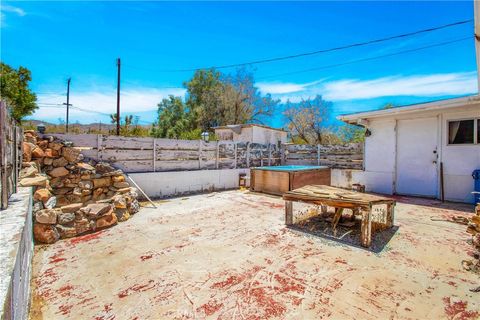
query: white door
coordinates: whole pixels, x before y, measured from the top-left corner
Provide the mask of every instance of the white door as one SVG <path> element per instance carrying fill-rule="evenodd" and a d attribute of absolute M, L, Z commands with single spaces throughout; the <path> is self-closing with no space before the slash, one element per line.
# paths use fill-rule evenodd
<path fill-rule="evenodd" d="M 421 118 L 412 120 L 399 120 L 397 127 L 397 154 L 396 163 L 397 167 L 396 178 L 396 192 L 397 194 L 433 197 L 437 196 L 437 131 L 437 118 Z"/>

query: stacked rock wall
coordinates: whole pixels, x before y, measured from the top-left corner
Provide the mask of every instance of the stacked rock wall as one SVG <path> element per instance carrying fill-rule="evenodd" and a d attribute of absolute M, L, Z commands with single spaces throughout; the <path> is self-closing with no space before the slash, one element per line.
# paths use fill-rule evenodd
<path fill-rule="evenodd" d="M 89 159 L 85 159 L 78 149 L 73 146 L 71 142 L 57 140 L 53 136 L 38 137 L 34 131 L 26 131 L 24 135 L 23 152 L 23 167 L 20 173 L 20 186 L 31 186 L 35 188 L 33 209 L 34 225 L 33 231 L 35 240 L 41 243 L 53 243 L 60 239 L 72 237 L 115 225 L 119 221 L 124 221 L 139 210 L 136 189 L 130 186 L 121 170 L 115 170 L 110 164 Z"/>

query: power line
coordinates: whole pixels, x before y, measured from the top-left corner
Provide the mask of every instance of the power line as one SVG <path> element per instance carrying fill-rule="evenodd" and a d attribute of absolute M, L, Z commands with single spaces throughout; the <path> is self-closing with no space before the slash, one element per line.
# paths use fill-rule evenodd
<path fill-rule="evenodd" d="M 347 65 L 352 64 L 384 58 L 403 54 L 415 52 L 432 48 L 437 47 L 444 46 L 455 43 L 467 40 L 472 40 L 474 36 L 466 37 L 444 42 L 429 45 L 415 48 L 382 55 L 354 60 L 328 65 L 296 71 L 272 75 L 256 78 L 256 80 L 260 80 L 278 77 L 281 76 L 297 74 L 326 69 Z"/>
<path fill-rule="evenodd" d="M 221 69 L 237 67 L 285 60 L 314 55 L 330 52 L 337 51 L 363 46 L 374 44 L 396 39 L 404 38 L 412 36 L 431 32 L 461 25 L 469 23 L 473 21 L 473 19 L 468 19 L 434 27 L 432 27 L 415 31 L 382 38 L 375 39 L 336 47 L 307 52 L 279 57 L 256 60 L 248 62 L 206 67 L 201 68 L 179 69 L 171 69 L 155 70 L 160 72 L 189 72 L 207 69 Z M 123 66 L 139 69 L 151 71 L 155 69 L 149 68 L 141 68 L 133 66 L 125 65 Z"/>

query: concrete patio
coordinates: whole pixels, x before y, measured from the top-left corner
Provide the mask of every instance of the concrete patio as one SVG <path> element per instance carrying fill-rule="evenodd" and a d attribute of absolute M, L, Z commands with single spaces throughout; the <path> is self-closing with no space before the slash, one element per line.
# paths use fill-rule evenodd
<path fill-rule="evenodd" d="M 355 245 L 355 232 L 340 241 L 323 236 L 313 223 L 290 229 L 284 227 L 284 204 L 281 198 L 241 191 L 229 191 L 159 201 L 157 210 L 148 204 L 129 220 L 110 229 L 45 246 L 36 246 L 33 271 L 31 319 L 326 319 L 477 319 L 480 315 L 480 294 L 468 290 L 480 285 L 479 275 L 462 270 L 461 260 L 469 258 L 468 253 L 471 248 L 464 225 L 443 221 L 457 215 L 468 216 L 473 210 L 471 206 L 455 204 L 442 204 L 433 200 L 397 197 L 395 228 L 375 235 L 370 251 Z"/>

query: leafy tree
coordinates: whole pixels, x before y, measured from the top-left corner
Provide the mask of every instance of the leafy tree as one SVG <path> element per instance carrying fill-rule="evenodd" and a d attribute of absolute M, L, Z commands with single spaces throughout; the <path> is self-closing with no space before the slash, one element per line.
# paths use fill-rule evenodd
<path fill-rule="evenodd" d="M 338 141 L 332 141 L 335 140 L 326 124 L 330 115 L 332 103 L 324 100 L 318 95 L 313 99 L 309 98 L 298 103 L 294 103 L 287 101 L 284 113 L 287 120 L 287 126 L 295 140 L 310 144 L 329 144 Z"/>
<path fill-rule="evenodd" d="M 346 143 L 356 143 L 363 142 L 365 139 L 365 133 L 366 129 L 362 127 L 348 124 L 344 124 L 346 125 L 341 126 L 338 131 L 338 134 L 342 141 Z"/>
<path fill-rule="evenodd" d="M 28 85 L 31 80 L 31 73 L 28 69 L 21 66 L 17 70 L 2 62 L 0 62 L 0 89 L 1 99 L 6 101 L 10 108 L 11 115 L 16 121 L 21 122 L 22 118 L 32 114 L 38 107 L 36 104 L 36 95 L 31 90 Z"/>
<path fill-rule="evenodd" d="M 181 98 L 170 95 L 169 97 L 162 100 L 158 105 L 158 121 L 152 129 L 151 135 L 155 137 L 166 138 L 179 138 L 186 132 L 190 131 L 190 120 L 189 115 Z"/>

